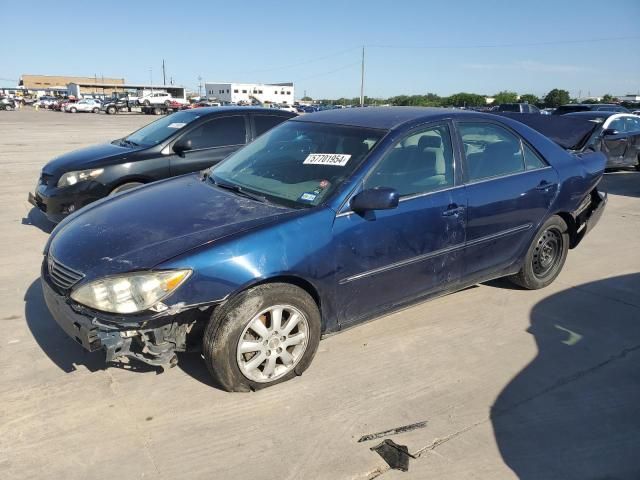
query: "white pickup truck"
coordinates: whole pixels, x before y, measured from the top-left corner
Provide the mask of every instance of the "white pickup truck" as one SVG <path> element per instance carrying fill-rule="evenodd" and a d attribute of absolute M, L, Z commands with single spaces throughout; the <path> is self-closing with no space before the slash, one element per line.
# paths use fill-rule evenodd
<path fill-rule="evenodd" d="M 145 106 L 156 105 L 168 105 L 174 102 L 182 104 L 189 104 L 186 100 L 179 98 L 175 98 L 170 94 L 166 92 L 153 92 L 138 98 L 138 103 Z"/>

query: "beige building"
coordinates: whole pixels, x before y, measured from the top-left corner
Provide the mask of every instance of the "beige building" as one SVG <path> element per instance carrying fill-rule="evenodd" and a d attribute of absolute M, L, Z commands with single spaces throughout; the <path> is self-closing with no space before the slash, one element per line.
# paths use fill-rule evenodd
<path fill-rule="evenodd" d="M 37 75 L 25 74 L 21 76 L 19 85 L 29 90 L 43 90 L 47 89 L 56 90 L 66 90 L 68 85 L 72 83 L 80 85 L 80 94 L 89 94 L 96 93 L 109 95 L 116 90 L 112 88 L 99 87 L 106 84 L 113 85 L 125 85 L 125 78 L 91 77 L 61 76 L 51 75 Z"/>

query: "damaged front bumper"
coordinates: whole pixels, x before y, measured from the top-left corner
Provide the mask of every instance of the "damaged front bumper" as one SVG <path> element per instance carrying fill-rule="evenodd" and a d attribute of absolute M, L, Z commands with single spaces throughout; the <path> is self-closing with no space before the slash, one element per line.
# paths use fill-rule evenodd
<path fill-rule="evenodd" d="M 209 316 L 210 306 L 188 309 L 174 315 L 167 314 L 139 321 L 123 322 L 108 321 L 90 313 L 80 306 L 75 304 L 64 295 L 56 291 L 44 274 L 41 280 L 45 301 L 50 312 L 57 323 L 67 334 L 89 352 L 104 350 L 107 363 L 126 357 L 133 358 L 153 366 L 174 366 L 177 362 L 176 353 L 190 350 L 189 339 L 191 334 L 196 332 Z"/>

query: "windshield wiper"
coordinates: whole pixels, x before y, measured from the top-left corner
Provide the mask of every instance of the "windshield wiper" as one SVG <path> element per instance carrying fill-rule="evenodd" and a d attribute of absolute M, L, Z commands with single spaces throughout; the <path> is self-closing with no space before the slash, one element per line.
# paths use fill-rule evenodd
<path fill-rule="evenodd" d="M 217 186 L 221 188 L 230 190 L 235 192 L 245 197 L 258 201 L 262 203 L 269 203 L 266 197 L 247 191 L 238 185 L 232 184 L 222 183 L 218 181 L 211 175 L 207 177 Z"/>

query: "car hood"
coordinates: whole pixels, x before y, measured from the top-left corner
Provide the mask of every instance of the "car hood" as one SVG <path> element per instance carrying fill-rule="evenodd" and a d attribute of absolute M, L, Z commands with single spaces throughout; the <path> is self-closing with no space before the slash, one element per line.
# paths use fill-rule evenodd
<path fill-rule="evenodd" d="M 160 263 L 201 245 L 274 221 L 278 218 L 296 214 L 299 210 L 259 202 L 219 188 L 202 179 L 202 174 L 190 174 L 138 188 L 103 200 L 82 209 L 54 230 L 48 250 L 58 261 L 73 269 L 81 272 L 89 279 L 134 270 L 150 269 Z"/>
<path fill-rule="evenodd" d="M 105 143 L 84 148 L 67 153 L 53 159 L 44 166 L 43 171 L 48 174 L 57 175 L 71 171 L 97 167 L 106 164 L 112 159 L 125 157 L 129 154 L 143 148 L 133 148 L 125 147 L 110 143 Z"/>

